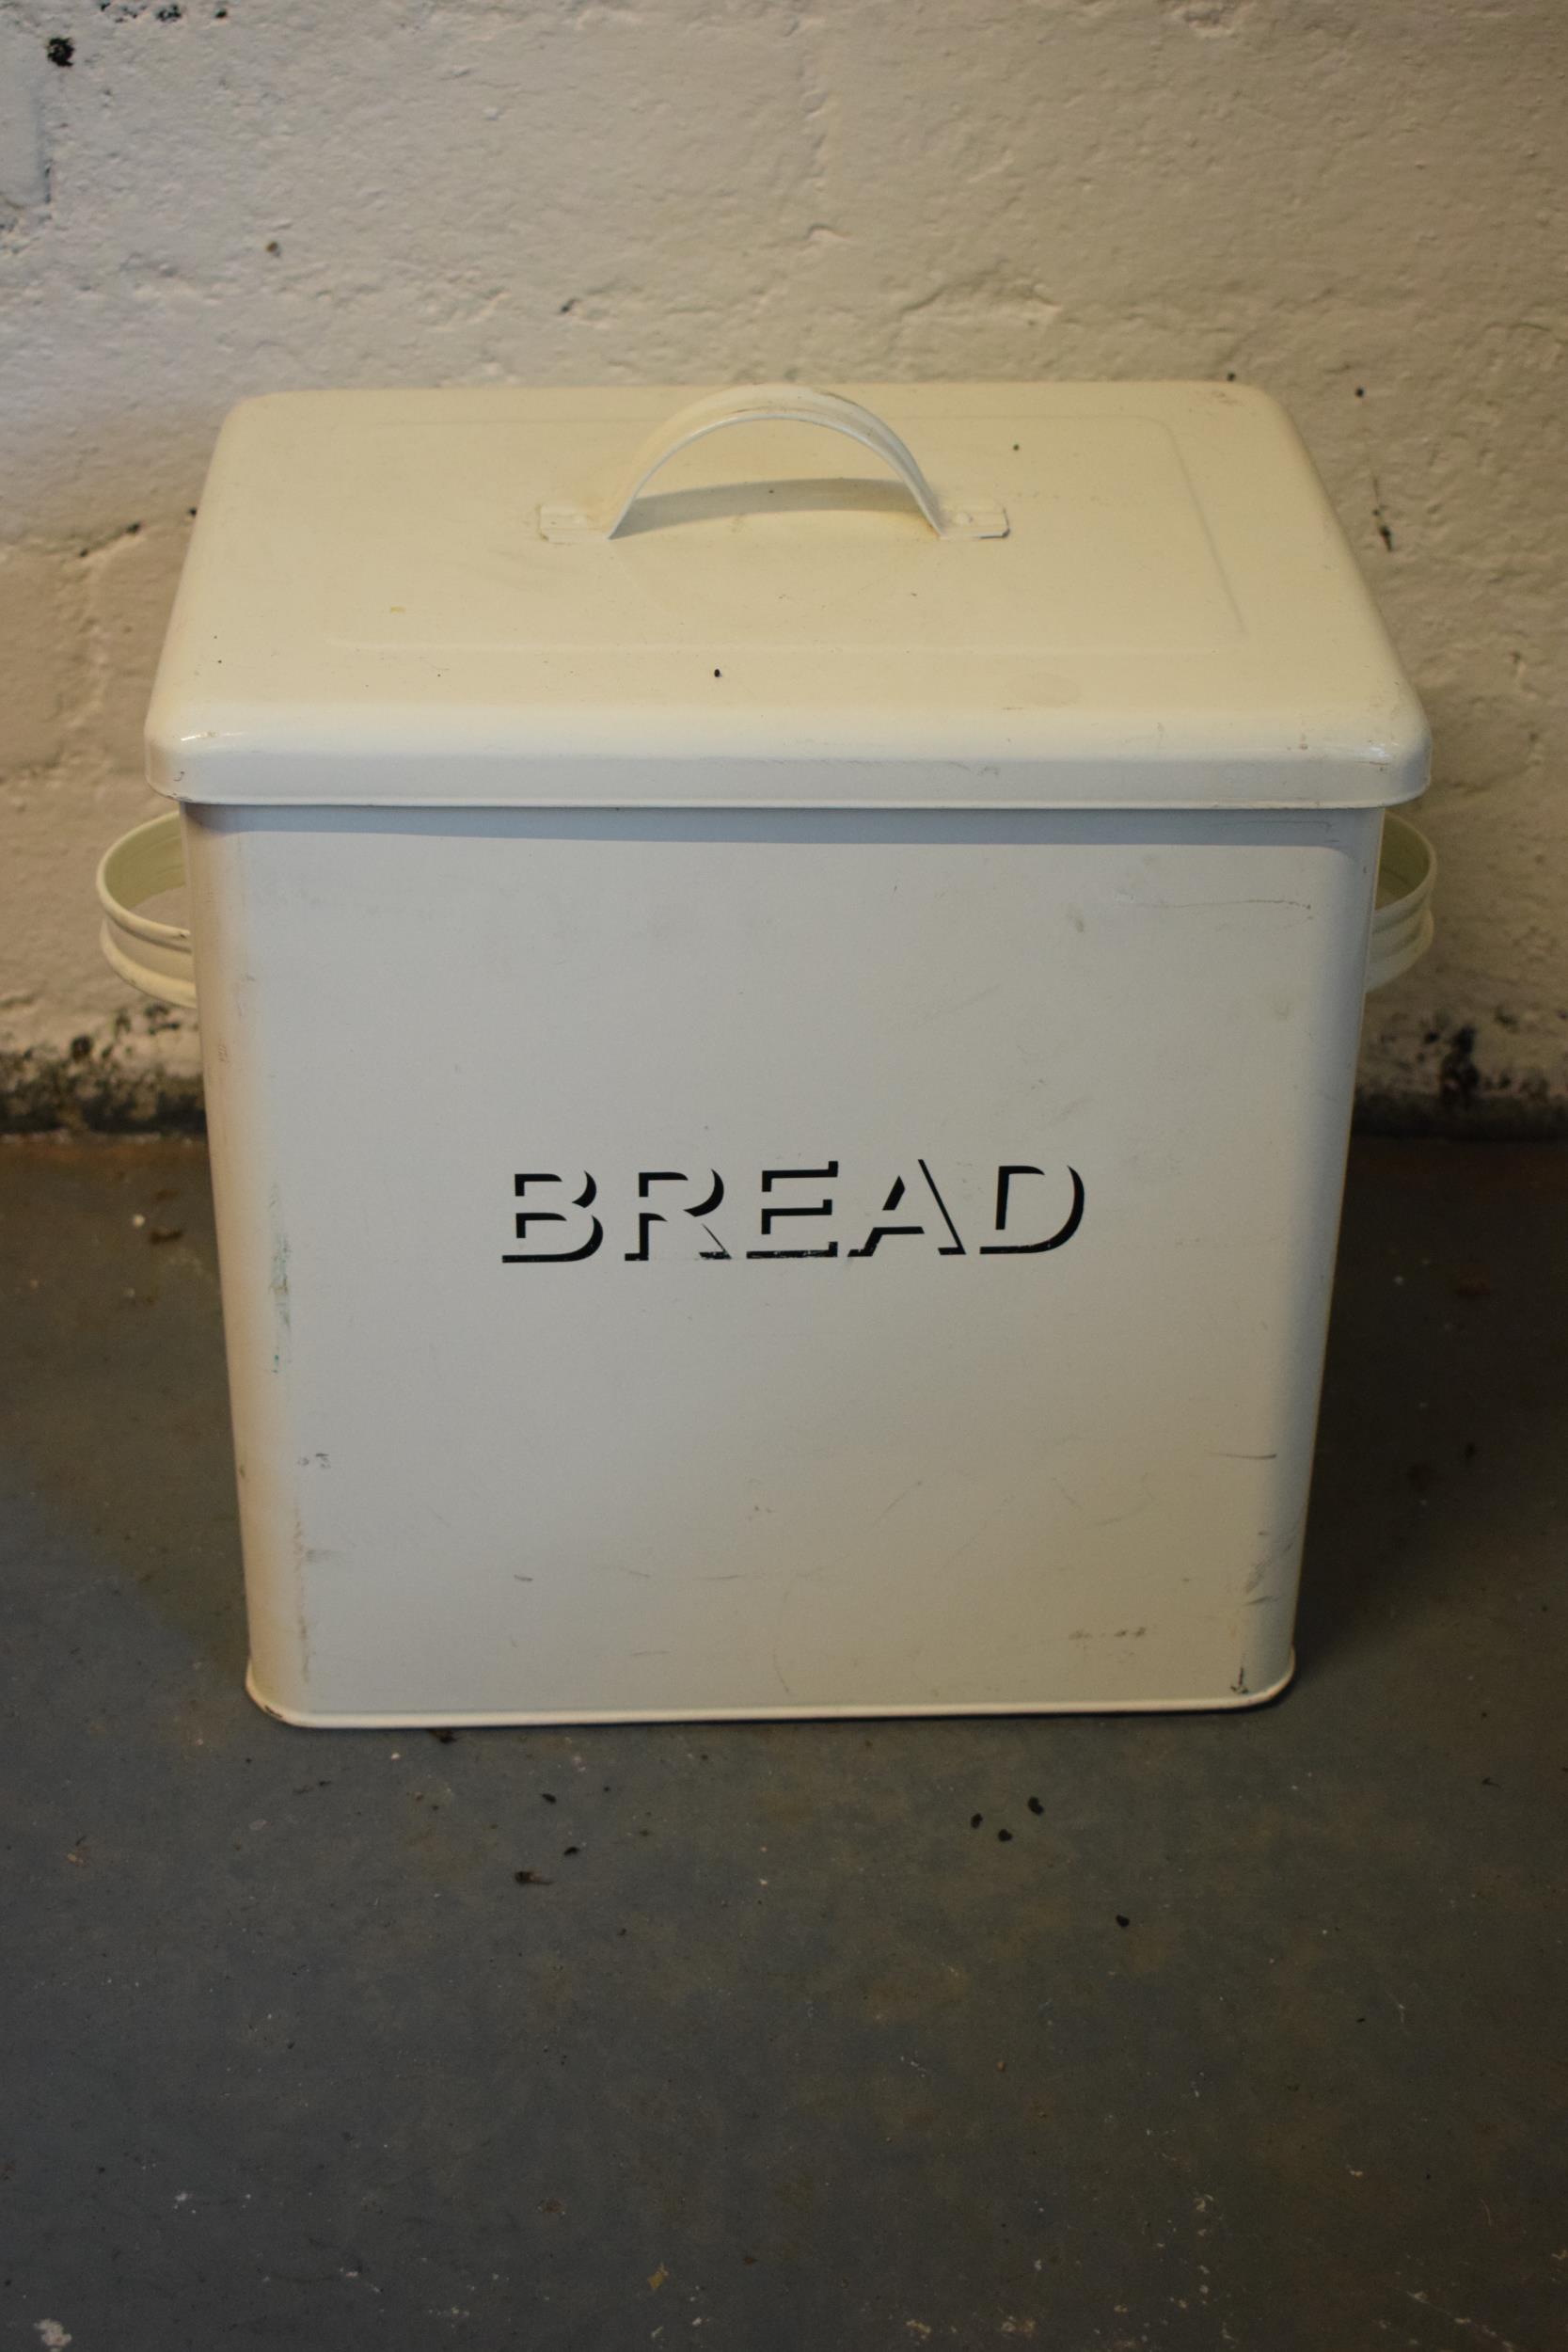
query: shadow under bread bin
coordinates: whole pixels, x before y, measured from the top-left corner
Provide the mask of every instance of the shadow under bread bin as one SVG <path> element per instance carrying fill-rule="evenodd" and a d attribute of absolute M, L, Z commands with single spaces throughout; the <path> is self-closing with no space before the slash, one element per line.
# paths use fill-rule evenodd
<path fill-rule="evenodd" d="M 300 393 L 246 403 L 226 423 L 202 501 L 149 719 L 150 779 L 182 807 L 116 845 L 100 872 L 109 959 L 135 984 L 200 1009 L 256 1699 L 292 1723 L 345 1725 L 1249 1706 L 1287 1682 L 1362 999 L 1430 941 L 1431 850 L 1390 809 L 1425 785 L 1427 729 L 1303 448 L 1272 401 L 1234 385 L 1055 384 L 747 389 Z M 190 930 L 136 911 L 185 871 Z"/>

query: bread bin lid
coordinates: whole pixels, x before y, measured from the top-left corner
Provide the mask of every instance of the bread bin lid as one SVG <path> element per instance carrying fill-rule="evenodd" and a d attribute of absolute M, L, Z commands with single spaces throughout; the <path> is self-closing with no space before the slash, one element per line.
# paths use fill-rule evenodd
<path fill-rule="evenodd" d="M 1314 469 L 1288 418 L 1267 395 L 1227 383 L 864 386 L 824 396 L 786 385 L 697 396 L 691 389 L 331 391 L 271 395 L 241 405 L 224 424 L 196 525 L 149 716 L 150 780 L 174 798 L 204 803 L 830 808 L 1304 807 L 1389 804 L 1424 788 L 1427 727 Z"/>

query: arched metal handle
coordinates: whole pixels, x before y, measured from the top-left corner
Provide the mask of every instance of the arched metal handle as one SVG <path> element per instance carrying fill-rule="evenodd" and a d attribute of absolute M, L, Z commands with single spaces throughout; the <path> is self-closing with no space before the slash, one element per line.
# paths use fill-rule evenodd
<path fill-rule="evenodd" d="M 638 452 L 616 489 L 583 505 L 547 504 L 540 508 L 539 530 L 548 542 L 566 543 L 611 539 L 651 477 L 675 453 L 713 433 L 748 422 L 789 422 L 817 426 L 845 435 L 878 455 L 903 483 L 934 532 L 946 539 L 999 538 L 1007 535 L 1007 516 L 994 501 L 934 489 L 904 440 L 883 421 L 863 406 L 838 394 L 787 383 L 734 389 L 699 398 L 662 423 Z"/>
<path fill-rule="evenodd" d="M 115 843 L 103 858 L 97 873 L 97 893 L 105 916 L 100 940 L 106 959 L 120 976 L 143 992 L 190 1009 L 197 1004 L 189 928 L 156 920 L 139 913 L 140 902 L 182 885 L 184 876 L 180 815 L 175 811 L 139 826 Z M 1407 820 L 1390 812 L 1385 816 L 1379 878 L 1381 902 L 1372 918 L 1365 986 L 1369 993 L 1403 974 L 1425 953 L 1434 936 L 1431 903 L 1437 862 L 1430 842 Z"/>
<path fill-rule="evenodd" d="M 1368 993 L 1390 982 L 1413 966 L 1432 945 L 1434 933 L 1432 903 L 1436 869 L 1435 854 L 1429 840 L 1409 821 L 1389 811 L 1384 820 L 1378 880 L 1379 903 L 1372 916 L 1365 988 Z"/>
<path fill-rule="evenodd" d="M 166 1003 L 194 1010 L 197 1002 L 190 929 L 140 914 L 143 901 L 182 886 L 185 879 L 180 813 L 176 811 L 143 823 L 114 843 L 100 863 L 96 878 L 97 894 L 105 917 L 101 930 L 101 949 L 115 971 L 141 992 Z"/>

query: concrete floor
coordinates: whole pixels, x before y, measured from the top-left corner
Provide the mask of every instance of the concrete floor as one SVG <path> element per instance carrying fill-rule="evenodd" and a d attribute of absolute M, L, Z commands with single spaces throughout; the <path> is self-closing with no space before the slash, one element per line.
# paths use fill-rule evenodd
<path fill-rule="evenodd" d="M 1295 1689 L 1274 1708 L 1238 1716 L 381 1736 L 291 1732 L 248 1704 L 205 1154 L 195 1143 L 34 1143 L 0 1148 L 0 1549 L 6 1582 L 0 1772 L 5 1850 L 0 2345 L 200 2352 L 230 2343 L 300 2352 L 613 2352 L 656 2342 L 834 2352 L 1032 2341 L 1044 2351 L 1237 2345 L 1265 2352 L 1537 2352 L 1568 2341 L 1568 2079 L 1561 1886 L 1567 1766 L 1560 1569 L 1568 1520 L 1568 1147 L 1364 1142 L 1353 1163 Z"/>

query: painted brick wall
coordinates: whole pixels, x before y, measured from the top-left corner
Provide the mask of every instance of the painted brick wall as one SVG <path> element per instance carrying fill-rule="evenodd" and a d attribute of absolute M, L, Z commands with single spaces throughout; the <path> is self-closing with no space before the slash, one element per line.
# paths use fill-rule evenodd
<path fill-rule="evenodd" d="M 103 1117 L 175 1102 L 191 1041 L 146 1020 L 98 961 L 89 880 L 98 848 L 153 804 L 139 779 L 140 711 L 214 427 L 233 398 L 263 388 L 396 382 L 1238 374 L 1281 396 L 1305 430 L 1435 723 L 1439 756 L 1427 818 L 1444 861 L 1438 952 L 1371 1008 L 1364 1050 L 1365 1096 L 1396 1115 L 1568 1120 L 1567 769 L 1564 115 L 1568 16 L 1560 0 L 849 0 L 815 11 L 757 0 L 0 0 L 0 1049 L 12 1118 L 43 1118 L 60 1099 Z"/>

